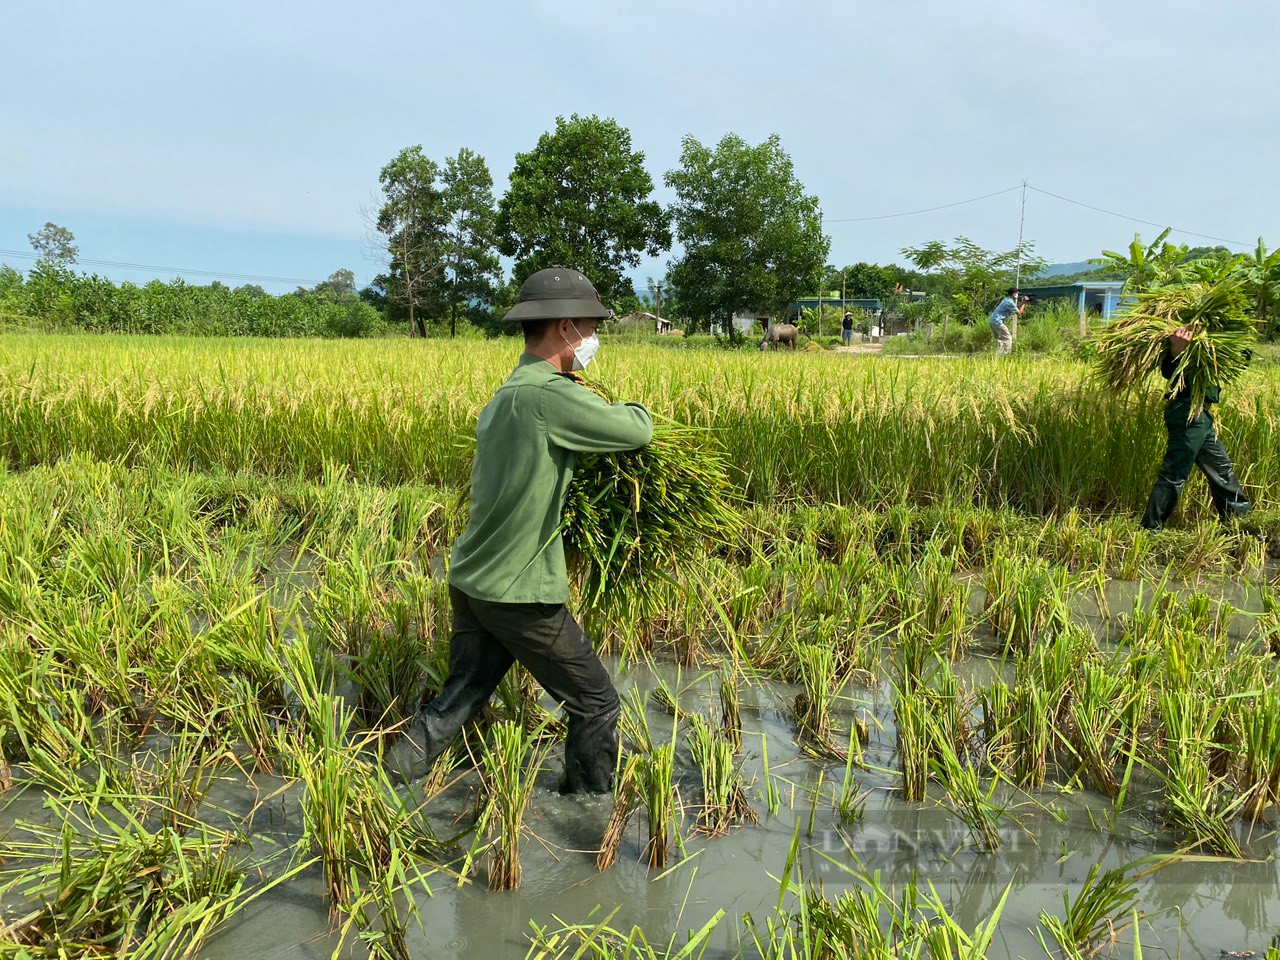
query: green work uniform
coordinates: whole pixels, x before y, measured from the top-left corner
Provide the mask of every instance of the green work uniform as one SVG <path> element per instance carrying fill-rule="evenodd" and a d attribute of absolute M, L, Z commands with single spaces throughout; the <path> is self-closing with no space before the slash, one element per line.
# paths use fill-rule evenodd
<path fill-rule="evenodd" d="M 476 431 L 477 446 L 472 475 L 469 525 L 453 547 L 449 583 L 476 600 L 503 603 L 564 603 L 570 598 L 561 531 L 561 512 L 578 454 L 617 452 L 641 448 L 652 439 L 653 427 L 649 413 L 640 403 L 608 403 L 591 390 L 537 357 L 525 353 L 516 368 L 480 414 Z"/>
<path fill-rule="evenodd" d="M 1192 400 L 1187 388 L 1166 398 L 1164 418 L 1168 438 L 1165 455 L 1141 522 L 1146 529 L 1159 529 L 1171 515 L 1194 468 L 1198 467 L 1205 476 L 1215 508 L 1222 520 L 1248 513 L 1252 508 L 1234 472 L 1230 458 L 1217 436 L 1209 405 L 1220 401 L 1219 387 L 1211 386 L 1205 392 L 1205 407 L 1191 420 Z M 1175 370 L 1174 358 L 1167 344 L 1161 362 L 1162 374 L 1171 379 Z"/>
<path fill-rule="evenodd" d="M 470 719 L 477 715 L 514 662 L 520 662 L 569 715 L 562 791 L 600 793 L 609 791 L 618 754 L 617 723 L 620 703 L 608 671 L 565 604 L 569 593 L 561 531 L 562 507 L 578 453 L 604 453 L 640 448 L 652 439 L 652 419 L 642 405 L 631 403 L 609 404 L 584 385 L 528 353 L 480 414 L 471 484 L 470 520 L 453 551 L 449 578 L 453 623 L 449 655 L 449 674 L 439 694 L 420 709 L 397 747 L 391 765 L 400 780 L 420 776 Z"/>

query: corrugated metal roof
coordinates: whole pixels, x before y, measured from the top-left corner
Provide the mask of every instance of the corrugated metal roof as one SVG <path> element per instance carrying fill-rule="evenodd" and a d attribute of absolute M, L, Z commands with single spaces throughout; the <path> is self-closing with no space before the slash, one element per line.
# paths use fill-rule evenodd
<path fill-rule="evenodd" d="M 1027 287 L 1020 288 L 1020 293 L 1046 298 L 1076 295 L 1082 290 L 1087 291 L 1120 291 L 1124 285 L 1124 281 L 1082 281 L 1063 285 Z"/>

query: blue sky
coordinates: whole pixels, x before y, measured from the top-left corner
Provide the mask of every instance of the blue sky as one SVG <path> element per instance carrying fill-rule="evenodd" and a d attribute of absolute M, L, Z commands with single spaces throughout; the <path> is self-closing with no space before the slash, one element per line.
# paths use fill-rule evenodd
<path fill-rule="evenodd" d="M 960 201 L 1022 183 L 1097 207 L 1249 244 L 1260 234 L 1280 244 L 1280 196 L 1274 187 L 1280 142 L 1279 4 L 1244 0 L 1208 6 L 1186 2 L 863 2 L 548 2 L 504 3 L 318 2 L 98 3 L 91 0 L 7 0 L 0 69 L 0 250 L 29 251 L 26 235 L 49 219 L 74 230 L 82 258 L 281 278 L 272 291 L 318 281 L 344 266 L 365 282 L 380 269 L 363 213 L 377 205 L 377 170 L 402 147 L 418 143 L 438 161 L 466 146 L 486 156 L 500 193 L 515 160 L 564 113 L 608 115 L 630 129 L 665 202 L 662 174 L 676 164 L 683 135 L 713 143 L 730 130 L 754 142 L 778 132 L 802 182 L 820 198 L 835 263 L 897 260 L 900 247 L 965 234 L 986 247 L 1009 248 L 1018 238 L 1018 192 L 918 216 L 847 222 Z M 1077 260 L 1157 230 L 1031 191 L 1026 208 L 1026 236 L 1052 260 Z M 147 280 L 159 271 L 98 268 L 115 279 Z M 664 271 L 660 258 L 636 270 L 637 280 Z M 0 260 L 24 268 L 29 262 L 0 252 Z"/>

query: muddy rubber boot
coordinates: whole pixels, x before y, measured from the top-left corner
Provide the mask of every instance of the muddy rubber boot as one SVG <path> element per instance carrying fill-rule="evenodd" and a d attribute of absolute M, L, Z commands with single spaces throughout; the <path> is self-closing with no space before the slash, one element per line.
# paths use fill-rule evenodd
<path fill-rule="evenodd" d="M 420 712 L 411 722 L 409 726 L 384 754 L 383 765 L 390 780 L 397 785 L 410 782 L 425 775 L 430 766 L 429 750 L 431 745 Z"/>
<path fill-rule="evenodd" d="M 458 631 L 451 638 L 451 672 L 439 694 L 420 708 L 402 736 L 387 754 L 387 770 L 391 777 L 403 783 L 424 776 L 434 762 L 456 738 L 465 724 L 479 714 L 512 662 L 511 655 L 500 647 L 496 651 L 478 644 L 483 638 L 476 633 Z"/>
<path fill-rule="evenodd" d="M 592 718 L 575 718 L 571 714 L 565 748 L 565 767 L 559 790 L 560 794 L 603 794 L 611 792 L 619 753 L 619 744 L 616 730 L 618 711 L 614 710 Z"/>
<path fill-rule="evenodd" d="M 1147 506 L 1141 521 L 1141 527 L 1150 530 L 1159 530 L 1174 511 L 1185 483 L 1178 483 L 1162 479 L 1158 479 L 1150 495 Z"/>
<path fill-rule="evenodd" d="M 438 757 L 445 751 L 460 730 L 467 717 L 456 718 L 440 714 L 429 706 L 418 712 L 402 735 L 384 755 L 384 768 L 394 784 L 407 783 L 425 776 Z"/>
<path fill-rule="evenodd" d="M 1174 400 L 1166 404 L 1163 417 L 1167 433 L 1167 446 L 1141 524 L 1145 529 L 1159 530 L 1173 513 L 1197 460 L 1206 437 L 1211 431 L 1211 419 L 1203 412 L 1191 423 L 1186 422 L 1191 402 L 1183 400 Z"/>

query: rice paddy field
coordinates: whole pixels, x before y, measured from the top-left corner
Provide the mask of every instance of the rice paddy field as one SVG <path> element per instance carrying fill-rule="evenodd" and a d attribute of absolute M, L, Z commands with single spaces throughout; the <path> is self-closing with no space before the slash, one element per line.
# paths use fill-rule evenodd
<path fill-rule="evenodd" d="M 1062 359 L 922 359 L 682 350 L 606 342 L 590 378 L 701 435 L 725 456 L 740 533 L 674 568 L 581 593 L 575 607 L 618 679 L 625 750 L 613 797 L 563 798 L 556 793 L 564 719 L 518 669 L 423 782 L 394 788 L 376 758 L 447 671 L 449 546 L 464 525 L 474 417 L 517 360 L 514 343 L 252 341 L 2 335 L 0 359 L 0 957 L 274 957 L 759 958 L 1280 956 L 1280 878 L 1275 859 L 1280 808 L 1280 508 L 1280 386 L 1274 366 L 1256 365 L 1221 405 L 1220 431 L 1259 510 L 1234 527 L 1219 526 L 1196 477 L 1173 527 L 1153 534 L 1136 525 L 1164 446 L 1159 395 L 1112 397 L 1088 379 L 1087 366 Z"/>

